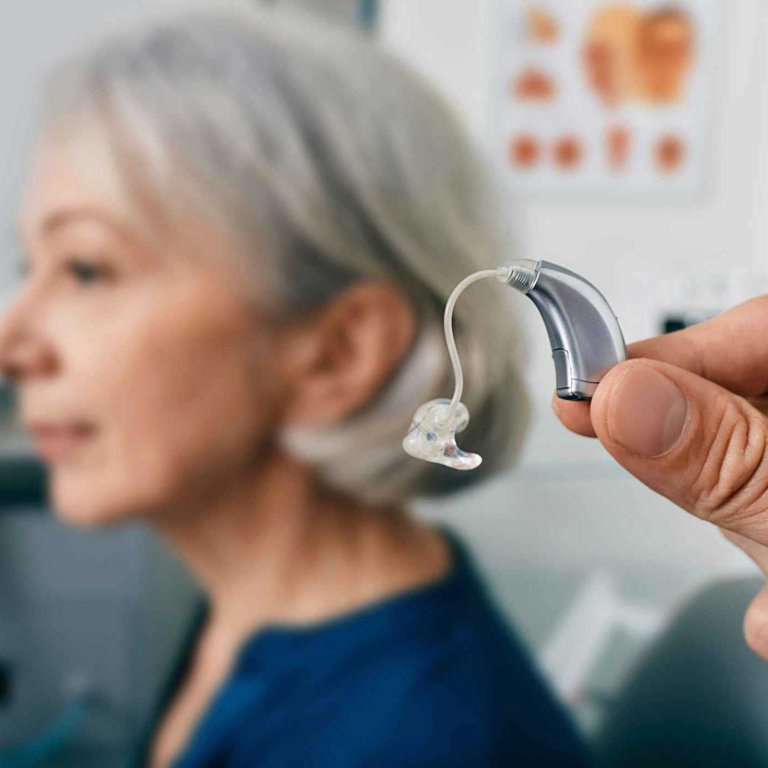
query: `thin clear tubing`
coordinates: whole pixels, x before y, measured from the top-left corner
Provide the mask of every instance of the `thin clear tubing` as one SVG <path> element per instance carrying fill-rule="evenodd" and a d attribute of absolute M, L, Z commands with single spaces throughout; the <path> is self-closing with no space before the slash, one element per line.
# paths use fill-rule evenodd
<path fill-rule="evenodd" d="M 459 403 L 463 392 L 463 374 L 453 332 L 453 310 L 459 297 L 467 287 L 481 280 L 493 277 L 504 283 L 508 282 L 512 269 L 508 266 L 502 266 L 495 269 L 482 270 L 472 274 L 461 281 L 452 292 L 447 302 L 444 314 L 444 329 L 447 346 L 455 377 L 455 387 L 448 411 L 448 417 L 452 418 Z"/>

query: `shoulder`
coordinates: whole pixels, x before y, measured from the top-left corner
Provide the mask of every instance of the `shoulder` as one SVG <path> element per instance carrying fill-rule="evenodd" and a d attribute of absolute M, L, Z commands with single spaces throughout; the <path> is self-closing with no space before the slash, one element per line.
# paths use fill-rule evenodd
<path fill-rule="evenodd" d="M 306 655 L 296 646 L 291 654 L 290 686 L 282 687 L 280 719 L 269 739 L 269 759 L 265 759 L 265 743 L 257 728 L 237 739 L 238 768 L 254 764 L 255 755 L 263 768 L 300 764 L 341 767 L 416 766 L 447 768 L 462 766 L 584 766 L 583 747 L 561 706 L 556 702 L 526 651 L 503 619 L 465 553 L 460 551 L 453 575 L 438 586 L 407 595 L 323 634 L 307 638 Z"/>
<path fill-rule="evenodd" d="M 243 768 L 257 764 L 266 768 L 280 768 L 285 765 L 311 765 L 320 768 L 497 768 L 512 766 L 580 768 L 586 764 L 584 748 L 564 716 L 540 701 L 527 699 L 511 686 L 511 678 L 494 678 L 491 665 L 478 665 L 449 652 L 432 655 L 432 663 L 412 662 L 407 670 L 395 670 L 374 662 L 378 669 L 370 674 L 359 674 L 342 686 L 328 686 L 305 697 L 284 719 L 267 744 L 247 722 L 238 737 L 232 768 Z"/>
<path fill-rule="evenodd" d="M 423 609 L 427 620 L 414 622 L 412 631 L 384 638 L 361 670 L 354 688 L 358 705 L 351 717 L 362 718 L 374 710 L 377 727 L 369 736 L 380 759 L 371 755 L 364 765 L 486 766 L 507 765 L 582 766 L 585 762 L 583 745 L 567 713 L 555 698 L 525 647 L 498 608 L 465 547 L 454 537 L 453 542 L 457 566 L 451 582 Z"/>
<path fill-rule="evenodd" d="M 583 745 L 565 712 L 550 693 L 544 681 L 512 634 L 497 627 L 493 621 L 488 627 L 483 618 L 470 618 L 446 627 L 442 636 L 412 660 L 398 690 L 388 690 L 383 678 L 374 687 L 366 687 L 365 696 L 379 697 L 378 727 L 371 739 L 375 751 L 363 765 L 438 766 L 445 768 L 456 766 L 580 766 L 584 764 Z"/>
<path fill-rule="evenodd" d="M 416 632 L 385 633 L 373 644 L 362 646 L 341 665 L 294 683 L 292 706 L 287 710 L 265 758 L 264 742 L 245 733 L 238 740 L 236 768 L 258 764 L 268 768 L 291 764 L 353 768 L 403 767 L 465 768 L 469 766 L 583 766 L 582 747 L 564 714 L 551 697 L 521 648 L 489 619 L 457 610 Z"/>

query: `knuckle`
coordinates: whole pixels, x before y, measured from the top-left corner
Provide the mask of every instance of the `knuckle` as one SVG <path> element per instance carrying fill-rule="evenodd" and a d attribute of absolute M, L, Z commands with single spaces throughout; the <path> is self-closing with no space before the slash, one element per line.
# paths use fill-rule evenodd
<path fill-rule="evenodd" d="M 741 524 L 768 513 L 768 434 L 764 418 L 758 413 L 741 407 L 730 400 L 725 406 L 717 422 L 713 438 L 707 448 L 697 476 L 692 485 L 695 506 L 700 516 L 710 522 L 720 525 Z M 763 522 L 762 527 L 768 527 L 768 522 Z"/>

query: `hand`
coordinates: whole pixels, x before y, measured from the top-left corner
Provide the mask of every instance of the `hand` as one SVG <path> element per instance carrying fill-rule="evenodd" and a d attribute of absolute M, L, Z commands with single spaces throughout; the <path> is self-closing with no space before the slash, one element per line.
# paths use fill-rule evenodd
<path fill-rule="evenodd" d="M 611 370 L 599 385 L 591 402 L 570 402 L 553 398 L 553 408 L 565 426 L 579 434 L 598 438 L 611 456 L 643 483 L 692 514 L 721 528 L 725 536 L 744 550 L 768 576 L 768 296 L 753 299 L 710 320 L 678 332 L 632 344 L 628 349 L 630 359 Z M 746 641 L 757 654 L 768 660 L 768 587 L 764 588 L 749 607 L 744 624 Z"/>

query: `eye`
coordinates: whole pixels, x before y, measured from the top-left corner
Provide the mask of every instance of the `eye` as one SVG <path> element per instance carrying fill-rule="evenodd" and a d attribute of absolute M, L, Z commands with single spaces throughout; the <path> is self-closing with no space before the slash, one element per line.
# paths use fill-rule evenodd
<path fill-rule="evenodd" d="M 108 276 L 108 270 L 102 267 L 79 258 L 72 258 L 66 262 L 65 267 L 74 277 L 78 282 L 85 285 L 94 283 L 104 279 Z"/>
<path fill-rule="evenodd" d="M 79 283 L 85 285 L 89 285 L 104 279 L 108 277 L 110 273 L 106 267 L 90 262 L 80 257 L 74 257 L 64 262 L 64 269 Z M 15 273 L 21 280 L 25 280 L 34 274 L 35 270 L 30 260 L 24 258 L 20 258 L 15 262 L 14 269 Z"/>

